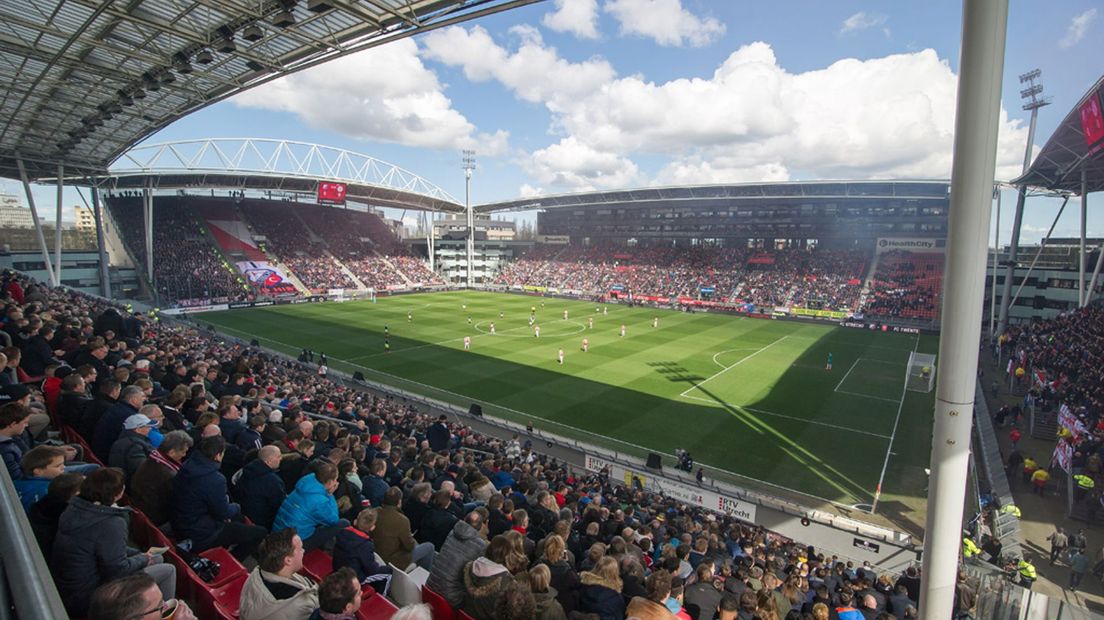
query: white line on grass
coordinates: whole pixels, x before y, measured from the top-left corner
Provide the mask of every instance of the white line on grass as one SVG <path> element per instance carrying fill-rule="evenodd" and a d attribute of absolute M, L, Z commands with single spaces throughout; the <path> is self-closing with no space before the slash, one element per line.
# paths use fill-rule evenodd
<path fill-rule="evenodd" d="M 753 347 L 743 347 L 741 348 L 737 348 L 725 350 L 720 351 L 714 354 L 712 358 L 713 362 L 722 368 L 727 368 L 726 366 L 717 360 L 717 357 L 726 353 L 738 351 L 753 351 L 757 350 Z"/>
<path fill-rule="evenodd" d="M 900 417 L 907 392 L 908 384 L 908 377 L 906 373 L 906 378 L 903 384 L 901 396 L 885 457 L 871 508 L 871 515 L 875 512 L 882 485 L 892 453 L 892 449 Z M 915 352 L 918 348 L 920 338 L 920 334 L 917 334 L 912 351 Z"/>
<path fill-rule="evenodd" d="M 847 391 L 837 389 L 835 392 L 837 393 L 860 397 L 884 401 L 886 402 L 897 403 L 898 399 L 887 398 L 883 397 Z"/>
<path fill-rule="evenodd" d="M 890 436 L 854 428 L 792 416 L 755 408 L 736 405 L 722 401 L 708 398 L 689 395 L 685 395 L 682 397 L 709 403 L 717 407 L 730 407 L 769 416 L 782 418 L 825 427 L 843 431 L 857 433 L 877 437 L 883 439 L 890 439 Z"/>
<path fill-rule="evenodd" d="M 844 376 L 841 380 L 836 386 L 834 391 L 839 391 L 839 389 L 853 370 L 858 363 L 862 358 L 857 358 Z"/>
<path fill-rule="evenodd" d="M 731 369 L 754 357 L 778 343 L 789 338 L 789 335 L 782 337 L 763 347 L 751 354 L 743 358 L 731 365 L 717 372 L 689 388 L 680 394 L 680 396 L 685 396 L 691 391 L 712 380 Z"/>

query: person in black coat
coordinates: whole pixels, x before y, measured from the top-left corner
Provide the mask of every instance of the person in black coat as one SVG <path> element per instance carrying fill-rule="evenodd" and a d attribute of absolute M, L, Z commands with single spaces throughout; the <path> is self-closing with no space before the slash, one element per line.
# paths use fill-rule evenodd
<path fill-rule="evenodd" d="M 332 566 L 335 571 L 347 566 L 355 572 L 360 583 L 373 586 L 380 594 L 385 593 L 393 571 L 390 566 L 376 562 L 374 544 L 370 535 L 375 528 L 378 512 L 372 509 L 366 509 L 359 513 L 354 524 L 338 532 L 333 552 Z"/>
<path fill-rule="evenodd" d="M 55 330 L 55 323 L 46 323 L 38 330 L 37 334 L 30 338 L 23 349 L 20 366 L 29 377 L 43 377 L 47 365 L 59 363 L 49 343 Z"/>
<path fill-rule="evenodd" d="M 285 484 L 278 472 L 282 455 L 276 446 L 264 446 L 257 453 L 257 458 L 250 462 L 233 477 L 233 493 L 236 500 L 240 503 L 243 515 L 249 518 L 253 523 L 266 529 L 271 530 L 276 515 L 287 494 Z"/>
<path fill-rule="evenodd" d="M 84 378 L 79 373 L 71 372 L 62 379 L 61 386 L 61 392 L 58 399 L 57 412 L 63 423 L 75 429 L 79 427 L 82 419 L 94 404 L 94 400 L 87 396 Z"/>
<path fill-rule="evenodd" d="M 433 499 L 432 506 L 423 516 L 418 534 L 420 539 L 424 542 L 431 542 L 434 546 L 435 550 L 440 551 L 446 539 L 459 519 L 449 510 L 449 506 L 452 502 L 450 491 L 442 489 L 436 492 Z"/>
<path fill-rule="evenodd" d="M 429 427 L 426 433 L 426 438 L 432 451 L 436 452 L 440 452 L 448 449 L 448 446 L 451 439 L 451 434 L 445 423 L 447 420 L 447 416 L 441 415 L 436 422 Z"/>
<path fill-rule="evenodd" d="M 376 459 L 371 462 L 370 469 L 371 473 L 361 478 L 362 486 L 362 494 L 369 502 L 372 507 L 377 508 L 382 505 L 383 498 L 386 492 L 391 487 L 384 478 L 387 469 L 387 465 L 385 461 L 381 459 Z"/>
<path fill-rule="evenodd" d="M 44 558 L 50 558 L 57 533 L 59 518 L 75 495 L 79 492 L 84 476 L 78 473 L 64 473 L 51 480 L 49 485 L 47 495 L 31 506 L 28 518 L 38 544 Z"/>
<path fill-rule="evenodd" d="M 264 415 L 252 415 L 248 420 L 247 427 L 240 431 L 233 443 L 245 453 L 259 449 L 263 444 L 261 433 L 264 431 L 267 421 Z"/>
<path fill-rule="evenodd" d="M 92 450 L 101 461 L 105 462 L 109 459 L 111 447 L 122 433 L 124 421 L 132 415 L 138 414 L 140 409 L 145 403 L 145 395 L 142 389 L 136 386 L 129 386 L 123 390 L 117 403 L 104 413 L 96 424 L 91 443 Z"/>

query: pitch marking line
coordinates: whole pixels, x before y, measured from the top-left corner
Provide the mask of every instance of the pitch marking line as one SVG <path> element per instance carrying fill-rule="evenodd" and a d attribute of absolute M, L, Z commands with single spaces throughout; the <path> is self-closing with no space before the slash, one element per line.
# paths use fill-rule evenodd
<path fill-rule="evenodd" d="M 789 335 L 782 337 L 763 347 L 757 350 L 753 353 L 741 359 L 730 366 L 726 367 L 710 376 L 681 393 L 680 396 L 685 396 L 691 391 L 712 380 L 731 369 L 758 355 L 782 341 L 787 339 Z"/>
<path fill-rule="evenodd" d="M 853 370 L 858 363 L 862 358 L 857 358 L 844 376 L 834 389 L 834 391 L 839 391 L 839 389 Z"/>
<path fill-rule="evenodd" d="M 682 397 L 709 403 L 717 407 L 724 406 L 765 415 L 787 419 L 848 432 L 858 433 L 883 439 L 890 440 L 890 436 L 850 427 L 812 420 L 806 418 L 796 417 L 760 409 L 742 406 L 707 398 L 689 395 L 685 395 Z"/>
<path fill-rule="evenodd" d="M 753 347 L 744 347 L 742 348 L 737 348 L 725 350 L 720 351 L 714 354 L 712 358 L 713 362 L 722 368 L 727 368 L 725 365 L 718 361 L 717 357 L 727 353 L 739 351 L 756 351 L 757 349 Z"/>
<path fill-rule="evenodd" d="M 894 423 L 878 483 L 875 492 L 874 502 L 871 507 L 871 514 L 874 514 L 891 455 L 893 455 L 892 449 L 905 399 L 907 395 L 908 385 L 908 378 L 907 375 L 902 388 L 901 396 Z M 914 353 L 917 351 L 921 335 L 917 334 L 912 351 Z"/>
<path fill-rule="evenodd" d="M 898 403 L 898 399 L 887 398 L 865 394 L 841 390 L 835 390 L 836 393 L 872 399 L 893 403 Z"/>

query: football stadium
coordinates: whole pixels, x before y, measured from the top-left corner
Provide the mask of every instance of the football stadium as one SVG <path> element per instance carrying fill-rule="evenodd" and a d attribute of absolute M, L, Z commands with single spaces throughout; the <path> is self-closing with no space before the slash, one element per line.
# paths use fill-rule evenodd
<path fill-rule="evenodd" d="M 474 140 L 419 143 L 425 119 L 448 131 L 448 113 L 415 113 L 430 98 L 408 97 L 400 129 L 375 127 L 358 149 L 322 144 L 331 127 L 272 113 L 294 77 L 335 87 L 310 92 L 312 106 L 340 100 L 346 60 L 373 54 L 395 64 L 392 87 L 436 62 L 443 78 L 511 81 L 549 58 L 533 15 L 551 37 L 593 4 L 594 20 L 618 20 L 617 44 L 572 26 L 577 37 L 599 46 L 635 46 L 673 5 L 690 28 L 686 45 L 706 48 L 726 27 L 692 3 L 585 2 L 524 0 L 233 0 L 106 2 L 0 2 L 1 34 L 0 177 L 18 182 L 21 195 L 0 192 L 0 514 L 0 616 L 27 619 L 625 619 L 1096 618 L 1104 607 L 1104 537 L 1094 530 L 1104 513 L 1103 243 L 1088 197 L 1104 188 L 1104 78 L 1055 102 L 1068 111 L 1040 147 L 1033 142 L 1043 97 L 1039 69 L 1018 76 L 1029 128 L 1023 169 L 1002 180 L 1007 114 L 1000 102 L 1009 16 L 1008 0 L 965 2 L 944 178 L 925 178 L 907 146 L 875 173 L 835 175 L 801 152 L 791 180 L 772 173 L 769 138 L 749 149 L 759 181 L 719 169 L 709 182 L 677 183 L 677 175 L 616 174 L 601 153 L 577 151 L 571 174 L 609 176 L 601 183 L 564 183 L 540 172 L 537 153 L 519 168 L 563 192 L 525 186 L 472 200 L 472 182 L 507 173 L 508 148 L 485 171 L 475 166 Z M 466 57 L 460 48 L 500 27 L 523 41 L 516 57 Z M 460 145 L 464 199 L 430 180 L 442 149 Z M 871 28 L 892 37 L 884 15 L 861 12 L 845 19 L 837 40 Z M 350 126 L 387 106 L 368 92 L 357 109 L 328 111 Z M 544 102 L 569 132 L 567 82 Z M 1075 47 L 1090 27 L 1095 11 L 1074 18 L 1061 48 Z M 1061 205 L 1037 246 L 1027 243 L 1040 209 Z M 394 164 L 367 152 L 386 143 L 426 167 Z M 860 161 L 870 154 L 838 125 L 828 131 Z M 270 122 L 260 138 L 224 137 L 229 129 Z M 1014 221 L 1002 241 L 1001 198 L 1014 198 Z M 208 135 L 182 135 L 180 120 L 216 126 Z M 1058 226 L 1068 204 L 1081 206 L 1076 230 Z M 532 104 L 543 87 L 530 84 L 517 97 Z M 62 221 L 69 197 L 76 197 L 75 224 Z M 395 61 L 401 45 L 421 57 Z"/>

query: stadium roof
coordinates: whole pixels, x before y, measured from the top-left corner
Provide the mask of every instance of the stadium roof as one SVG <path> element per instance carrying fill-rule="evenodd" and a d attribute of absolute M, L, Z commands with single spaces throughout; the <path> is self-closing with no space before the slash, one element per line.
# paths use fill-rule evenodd
<path fill-rule="evenodd" d="M 1082 192 L 1081 181 L 1082 171 L 1086 174 L 1086 194 L 1104 190 L 1104 149 L 1099 144 L 1090 149 L 1085 137 L 1081 116 L 1081 108 L 1093 97 L 1099 98 L 1101 89 L 1104 85 L 1103 75 L 1070 111 L 1046 143 L 1025 174 L 1013 181 L 1013 185 L 1025 185 L 1059 191 L 1067 191 L 1078 195 Z"/>
<path fill-rule="evenodd" d="M 218 138 L 140 145 L 124 153 L 111 167 L 108 175 L 94 177 L 95 186 L 108 190 L 134 190 L 149 187 L 156 190 L 191 190 L 211 188 L 270 191 L 282 193 L 315 194 L 321 181 L 346 183 L 346 199 L 353 202 L 404 209 L 463 212 L 464 207 L 446 191 L 412 172 L 370 156 L 332 147 L 292 141 L 254 138 Z"/>
<path fill-rule="evenodd" d="M 16 159 L 23 158 L 30 179 L 56 176 L 58 163 L 66 165 L 66 176 L 102 173 L 124 151 L 178 118 L 254 86 L 322 62 L 425 31 L 533 3 L 540 0 L 23 0 L 0 2 L 0 177 L 18 177 Z"/>
<path fill-rule="evenodd" d="M 899 198 L 947 200 L 949 182 L 944 180 L 876 180 L 872 181 L 802 181 L 646 188 L 540 196 L 478 205 L 473 210 L 481 213 L 575 207 L 608 206 L 647 206 L 651 203 L 660 203 L 664 206 L 695 206 L 719 201 L 778 199 L 875 198 Z"/>

